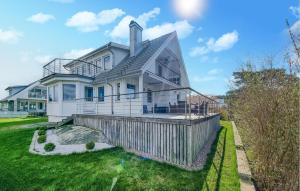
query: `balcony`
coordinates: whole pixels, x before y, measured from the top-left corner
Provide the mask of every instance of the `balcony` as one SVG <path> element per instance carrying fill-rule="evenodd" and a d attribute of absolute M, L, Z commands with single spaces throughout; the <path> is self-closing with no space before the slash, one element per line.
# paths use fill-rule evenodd
<path fill-rule="evenodd" d="M 101 70 L 101 68 L 89 62 L 81 60 L 75 59 L 65 59 L 57 58 L 51 61 L 43 67 L 43 77 L 46 77 L 53 74 L 74 74 L 89 77 L 95 77 Z"/>

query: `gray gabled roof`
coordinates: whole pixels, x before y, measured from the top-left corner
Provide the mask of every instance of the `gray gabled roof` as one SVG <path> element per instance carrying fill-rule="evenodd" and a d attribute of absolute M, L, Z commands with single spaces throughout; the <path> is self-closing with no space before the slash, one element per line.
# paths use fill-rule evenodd
<path fill-rule="evenodd" d="M 124 58 L 121 62 L 112 69 L 106 72 L 100 74 L 95 78 L 94 83 L 103 83 L 107 81 L 105 80 L 115 79 L 124 76 L 140 72 L 142 68 L 151 57 L 161 46 L 167 39 L 172 33 L 170 33 L 150 41 L 144 41 L 143 44 L 143 48 L 139 53 L 139 54 L 133 57 L 128 56 Z"/>
<path fill-rule="evenodd" d="M 17 94 L 21 92 L 27 88 L 28 87 L 37 82 L 38 81 L 36 81 L 31 83 L 27 85 L 22 86 L 24 85 L 20 86 L 10 86 L 5 89 L 6 90 L 12 87 L 21 87 L 23 88 L 13 94 L 6 97 L 0 100 L 1 101 L 5 101 Z"/>

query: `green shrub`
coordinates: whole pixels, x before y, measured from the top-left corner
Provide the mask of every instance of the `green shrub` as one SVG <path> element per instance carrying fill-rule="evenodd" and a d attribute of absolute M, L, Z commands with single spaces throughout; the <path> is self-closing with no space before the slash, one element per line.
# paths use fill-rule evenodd
<path fill-rule="evenodd" d="M 39 144 L 47 142 L 46 141 L 46 135 L 42 135 L 38 137 L 37 141 Z"/>
<path fill-rule="evenodd" d="M 224 109 L 220 109 L 220 119 L 223 120 L 228 121 L 229 119 L 229 118 L 228 115 L 229 117 L 228 111 Z"/>
<path fill-rule="evenodd" d="M 47 130 L 47 127 L 46 126 L 42 126 L 37 129 L 39 130 Z"/>
<path fill-rule="evenodd" d="M 86 149 L 90 150 L 94 149 L 95 145 L 95 143 L 94 142 L 90 142 L 86 144 Z"/>
<path fill-rule="evenodd" d="M 56 147 L 55 144 L 51 143 L 49 143 L 44 146 L 44 150 L 47 152 L 53 151 L 55 148 Z"/>
<path fill-rule="evenodd" d="M 46 130 L 39 130 L 38 133 L 39 136 L 44 135 L 46 135 Z"/>

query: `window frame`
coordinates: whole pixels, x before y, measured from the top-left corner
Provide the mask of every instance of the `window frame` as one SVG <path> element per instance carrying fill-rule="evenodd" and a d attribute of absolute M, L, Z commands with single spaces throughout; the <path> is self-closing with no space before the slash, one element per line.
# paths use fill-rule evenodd
<path fill-rule="evenodd" d="M 117 83 L 116 90 L 117 97 L 116 98 L 117 101 L 121 101 L 120 100 L 121 95 L 120 97 L 121 84 L 119 83 Z"/>
<path fill-rule="evenodd" d="M 99 86 L 98 89 L 98 102 L 104 102 L 105 100 L 105 87 L 103 86 Z M 100 96 L 100 90 L 104 91 L 103 92 L 103 94 L 104 95 Z"/>
<path fill-rule="evenodd" d="M 130 84 L 128 82 L 126 88 L 127 86 L 127 95 L 128 93 L 127 98 L 130 99 L 135 99 L 136 97 L 136 85 Z M 130 90 L 133 90 L 133 92 L 128 91 Z"/>
<path fill-rule="evenodd" d="M 153 101 L 153 94 L 152 90 L 148 89 L 147 92 L 147 103 L 152 103 Z"/>
<path fill-rule="evenodd" d="M 89 86 L 85 86 L 84 89 L 84 95 L 85 101 L 92 102 L 93 101 L 93 97 L 94 93 L 93 87 Z M 88 94 L 87 89 L 89 91 L 90 89 L 92 93 L 91 97 L 88 97 L 87 92 Z"/>
<path fill-rule="evenodd" d="M 63 100 L 65 102 L 72 102 L 76 100 L 76 87 L 77 89 L 76 84 L 63 84 L 62 86 Z M 65 94 L 65 88 L 66 86 L 70 86 L 74 87 L 74 98 L 70 99 L 66 99 Z"/>
<path fill-rule="evenodd" d="M 103 69 L 106 70 L 107 70 L 108 67 L 105 65 L 111 62 L 111 56 L 110 55 L 106 55 L 104 56 L 103 57 Z M 108 58 L 109 58 L 107 62 L 106 59 Z"/>

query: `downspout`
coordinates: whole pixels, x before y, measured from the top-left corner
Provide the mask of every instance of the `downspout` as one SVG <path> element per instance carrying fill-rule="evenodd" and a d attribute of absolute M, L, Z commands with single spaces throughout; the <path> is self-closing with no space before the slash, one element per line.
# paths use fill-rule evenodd
<path fill-rule="evenodd" d="M 113 86 L 109 83 L 108 82 L 107 78 L 106 80 L 106 84 L 108 84 L 111 88 L 112 95 L 111 96 L 111 107 L 112 115 L 114 115 L 113 104 L 113 94 L 114 96 L 113 90 Z"/>

